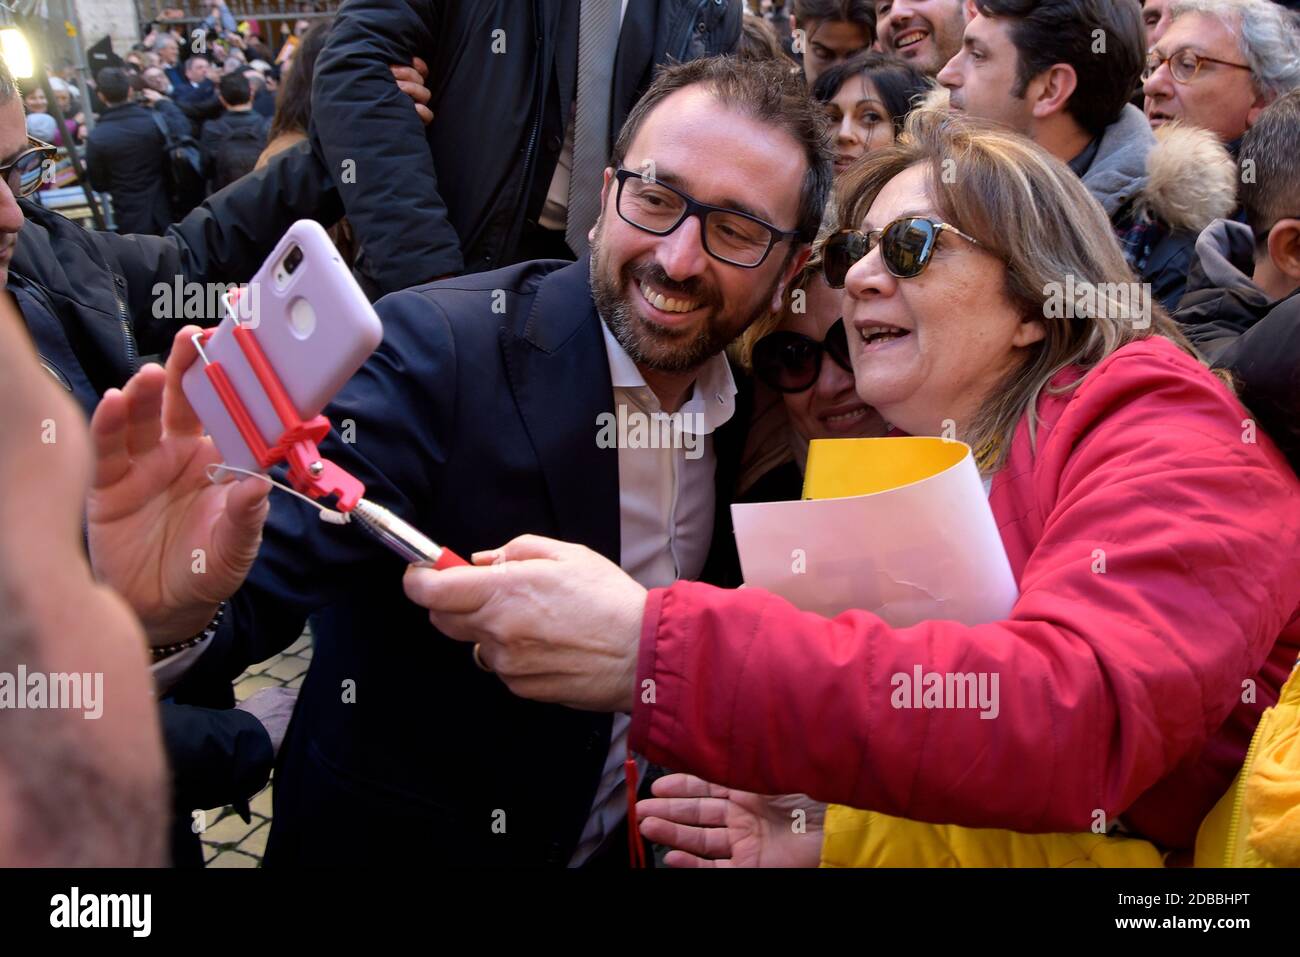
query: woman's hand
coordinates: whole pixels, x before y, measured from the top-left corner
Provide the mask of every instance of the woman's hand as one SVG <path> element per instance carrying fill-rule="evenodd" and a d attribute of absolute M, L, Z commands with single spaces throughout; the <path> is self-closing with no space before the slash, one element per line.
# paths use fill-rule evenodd
<path fill-rule="evenodd" d="M 769 796 L 725 788 L 687 774 L 671 774 L 653 782 L 651 790 L 656 797 L 637 802 L 641 834 L 650 841 L 672 847 L 664 861 L 672 867 L 815 867 L 819 864 L 826 806 L 800 794 Z"/>

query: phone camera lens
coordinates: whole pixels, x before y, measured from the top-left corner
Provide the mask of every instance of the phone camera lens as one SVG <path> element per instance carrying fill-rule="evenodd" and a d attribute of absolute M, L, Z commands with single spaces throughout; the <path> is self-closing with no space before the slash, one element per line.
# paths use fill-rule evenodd
<path fill-rule="evenodd" d="M 295 246 L 287 255 L 284 262 L 284 266 L 286 273 L 292 275 L 303 259 L 303 253 L 300 247 Z"/>

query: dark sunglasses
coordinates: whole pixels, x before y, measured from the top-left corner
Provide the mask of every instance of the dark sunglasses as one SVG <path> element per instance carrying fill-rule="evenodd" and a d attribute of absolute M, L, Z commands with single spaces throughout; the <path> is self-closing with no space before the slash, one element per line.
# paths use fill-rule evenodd
<path fill-rule="evenodd" d="M 775 390 L 784 393 L 796 393 L 811 388 L 821 373 L 823 354 L 827 355 L 840 367 L 852 375 L 852 368 L 844 319 L 838 318 L 828 330 L 824 340 L 820 342 L 802 334 L 786 331 L 774 332 L 760 339 L 753 348 L 752 363 L 756 378 Z"/>
<path fill-rule="evenodd" d="M 10 162 L 0 166 L 0 176 L 7 184 L 15 197 L 22 198 L 32 195 L 41 185 L 44 166 L 47 160 L 53 160 L 57 154 L 57 147 L 28 135 L 28 148 Z"/>
<path fill-rule="evenodd" d="M 834 289 L 843 288 L 848 270 L 879 244 L 883 262 L 889 273 L 898 278 L 908 279 L 918 277 L 930 263 L 940 232 L 949 231 L 976 245 L 981 245 L 977 240 L 953 226 L 922 217 L 902 217 L 881 228 L 864 233 L 858 230 L 843 230 L 835 234 L 826 242 L 823 252 L 823 273 L 828 285 Z"/>

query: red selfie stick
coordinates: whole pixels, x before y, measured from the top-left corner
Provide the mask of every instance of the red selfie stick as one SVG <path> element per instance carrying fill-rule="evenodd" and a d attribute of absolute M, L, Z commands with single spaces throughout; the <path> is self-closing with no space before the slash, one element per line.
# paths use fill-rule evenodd
<path fill-rule="evenodd" d="M 313 500 L 331 495 L 337 498 L 336 510 L 353 515 L 362 526 L 409 561 L 431 563 L 435 569 L 469 564 L 449 549 L 440 547 L 388 510 L 363 498 L 366 488 L 360 480 L 320 455 L 317 445 L 330 431 L 330 422 L 323 414 L 303 421 L 250 328 L 236 323 L 232 334 L 285 428 L 273 446 L 267 444 L 220 362 L 209 361 L 200 347 L 206 374 L 248 448 L 264 470 L 286 460 L 290 485 Z M 197 347 L 206 344 L 215 330 L 209 328 L 197 336 Z M 233 291 L 226 302 L 232 311 L 242 287 Z"/>

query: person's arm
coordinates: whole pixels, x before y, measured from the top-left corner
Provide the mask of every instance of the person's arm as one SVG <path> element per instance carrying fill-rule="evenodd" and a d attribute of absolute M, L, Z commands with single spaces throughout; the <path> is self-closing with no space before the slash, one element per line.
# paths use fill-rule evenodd
<path fill-rule="evenodd" d="M 1163 378 L 1157 391 L 1141 395 L 1113 388 L 1104 374 L 1087 383 L 1049 435 L 1040 434 L 1036 476 L 1044 529 L 1020 579 L 1021 594 L 1008 620 L 973 627 L 939 620 L 896 629 L 867 611 L 849 611 L 832 620 L 798 610 L 782 599 L 754 588 L 727 592 L 687 581 L 649 593 L 641 633 L 637 687 L 653 681 L 653 702 L 636 697 L 630 744 L 651 761 L 764 794 L 804 789 L 815 798 L 918 820 L 1029 831 L 1086 830 L 1100 809 L 1110 820 L 1181 763 L 1199 754 L 1242 700 L 1243 681 L 1256 675 L 1300 600 L 1294 569 L 1300 546 L 1300 494 L 1295 483 L 1260 446 L 1242 442 L 1240 405 L 1202 377 Z M 995 676 L 999 684 L 988 707 L 957 710 L 896 707 L 919 666 L 924 674 Z"/>
<path fill-rule="evenodd" d="M 178 276 L 185 282 L 248 282 L 287 229 L 298 219 L 308 218 L 330 227 L 343 213 L 335 185 L 306 143 L 285 150 L 264 166 L 213 195 L 159 237 L 140 235 L 93 234 L 126 279 L 127 309 L 132 318 L 142 354 L 164 353 L 182 319 L 154 316 L 154 288 L 157 283 L 173 284 Z"/>
<path fill-rule="evenodd" d="M 172 777 L 173 806 L 182 812 L 219 807 L 249 798 L 266 785 L 273 767 L 275 755 L 271 739 L 260 721 L 246 711 L 235 708 L 213 709 L 164 702 L 159 705 L 164 745 Z"/>
<path fill-rule="evenodd" d="M 407 570 L 404 582 L 407 596 L 430 612 L 430 623 L 452 639 L 480 644 L 479 657 L 519 696 L 590 710 L 632 712 L 630 746 L 649 760 L 733 788 L 765 794 L 803 792 L 812 798 L 924 821 L 1028 831 L 1084 830 L 1127 811 L 1157 781 L 1186 790 L 1191 814 L 1227 787 L 1256 720 L 1280 682 L 1273 648 L 1300 608 L 1300 484 L 1273 449 L 1243 432 L 1243 408 L 1205 369 L 1144 348 L 1092 372 L 1051 427 L 1041 426 L 1032 452 L 1026 428 L 1017 435 L 1013 478 L 993 485 L 991 503 L 1004 522 L 1027 522 L 1032 549 L 1019 570 L 1020 595 L 1007 619 L 974 627 L 937 619 L 898 629 L 866 610 L 823 619 L 758 588 L 729 591 L 689 581 L 647 592 L 613 563 L 581 546 L 528 535 L 471 558 L 482 567 Z M 924 707 L 937 679 L 942 694 L 967 699 L 964 708 Z M 1250 698 L 1240 697 L 1248 679 L 1261 685 Z"/>
<path fill-rule="evenodd" d="M 341 7 L 318 60 L 313 88 L 312 136 L 337 182 L 349 219 L 376 272 L 375 279 L 385 293 L 464 271 L 458 236 L 448 220 L 446 204 L 442 201 L 425 130 L 405 99 L 393 86 L 390 64 L 411 62 L 416 55 L 425 59 L 433 70 L 441 68 L 432 54 L 444 13 L 428 0 L 350 0 Z M 341 182 L 348 163 L 356 174 Z"/>

